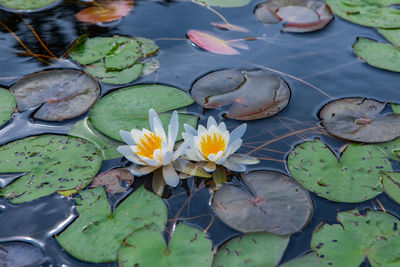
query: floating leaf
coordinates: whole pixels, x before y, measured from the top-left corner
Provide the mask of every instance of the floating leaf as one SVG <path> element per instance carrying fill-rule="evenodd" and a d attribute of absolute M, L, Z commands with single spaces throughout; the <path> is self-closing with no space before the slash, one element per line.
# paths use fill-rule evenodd
<path fill-rule="evenodd" d="M 310 32 L 324 28 L 333 18 L 333 14 L 324 2 L 316 0 L 272 0 L 260 4 L 256 7 L 255 14 L 259 21 L 265 24 L 276 24 L 282 21 L 285 23 L 282 31 L 291 32 Z"/>
<path fill-rule="evenodd" d="M 328 146 L 317 139 L 316 140 L 305 142 L 296 146 L 294 150 L 288 155 L 287 165 L 290 172 L 294 179 L 295 179 L 306 188 L 320 196 L 335 202 L 343 202 L 358 203 L 373 198 L 382 192 L 381 178 L 382 179 L 381 171 L 391 171 L 391 165 L 384 155 L 375 146 L 369 145 L 349 144 L 339 160 Z"/>
<path fill-rule="evenodd" d="M 107 137 L 102 134 L 97 130 L 93 127 L 87 117 L 85 119 L 77 122 L 70 130 L 69 135 L 78 137 L 84 139 L 88 140 L 96 145 L 100 149 L 105 160 L 113 159 L 122 157 L 121 153 L 118 152 L 117 148 L 123 144 Z"/>
<path fill-rule="evenodd" d="M 135 232 L 125 241 L 118 254 L 118 262 L 119 266 L 159 266 L 168 267 L 191 266 L 202 267 L 211 266 L 213 255 L 212 246 L 211 242 L 205 233 L 195 228 L 179 223 L 176 227 L 173 235 L 168 244 L 168 246 L 163 236 L 163 232 L 159 230 L 156 226 L 147 227 Z"/>
<path fill-rule="evenodd" d="M 322 119 L 322 124 L 329 133 L 340 138 L 353 141 L 366 143 L 383 142 L 389 141 L 394 139 L 400 135 L 400 114 L 388 114 L 379 116 L 386 104 L 375 100 L 362 98 L 345 98 L 330 102 L 323 107 L 318 116 Z"/>
<path fill-rule="evenodd" d="M 141 76 L 143 65 L 142 63 L 137 63 L 130 67 L 119 71 L 107 71 L 103 62 L 99 62 L 86 66 L 87 73 L 96 78 L 102 82 L 110 84 L 126 84 L 131 82 L 135 80 Z"/>
<path fill-rule="evenodd" d="M 106 191 L 112 194 L 125 192 L 134 181 L 134 177 L 128 169 L 122 168 L 118 168 L 105 172 L 101 173 L 94 178 L 90 187 L 93 188 L 99 186 L 105 186 Z"/>
<path fill-rule="evenodd" d="M 286 236 L 283 237 L 261 232 L 262 233 L 253 233 L 234 238 L 222 246 L 219 250 L 214 259 L 213 266 L 216 267 L 241 266 L 249 266 L 256 267 L 254 266 L 275 267 L 279 263 L 288 244 L 290 237 Z"/>
<path fill-rule="evenodd" d="M 342 18 L 350 21 L 354 23 L 372 27 L 392 28 L 396 28 L 400 27 L 400 11 L 395 8 L 388 7 L 388 5 L 393 4 L 399 4 L 399 1 L 395 0 L 384 1 L 382 0 L 326 0 L 327 5 L 329 6 L 334 13 Z"/>
<path fill-rule="evenodd" d="M 112 213 L 104 188 L 100 187 L 80 192 L 80 198 L 76 198 L 77 204 L 76 208 L 79 214 L 79 216 L 69 227 L 56 238 L 59 244 L 69 253 L 80 260 L 92 262 L 111 262 L 117 260 L 117 253 L 124 240 L 129 234 L 142 228 L 147 225 L 155 224 L 159 228 L 163 229 L 167 219 L 167 207 L 161 199 L 141 186 L 120 203 Z"/>
<path fill-rule="evenodd" d="M 221 107 L 226 113 L 226 117 L 239 120 L 250 120 L 259 119 L 271 116 L 283 109 L 288 104 L 290 97 L 290 89 L 284 80 L 276 75 L 267 73 L 261 70 L 251 71 L 242 71 L 234 69 L 226 69 L 212 72 L 202 77 L 193 84 L 191 92 L 193 99 L 201 106 L 208 109 Z"/>
<path fill-rule="evenodd" d="M 166 130 L 171 117 L 170 111 L 193 104 L 193 100 L 183 91 L 176 88 L 162 85 L 152 84 L 154 85 L 137 85 L 120 89 L 109 94 L 98 101 L 91 111 L 90 119 L 94 127 L 106 135 L 116 140 L 123 141 L 119 133 L 120 130 L 124 130 L 129 131 L 133 128 L 140 129 L 144 128 L 149 129 L 148 114 L 150 108 L 154 108 L 157 112 L 161 113 L 160 118 Z M 187 123 L 195 127 L 197 124 L 198 117 L 192 115 L 180 114 L 179 117 L 180 128 L 178 138 L 182 138 L 180 133 L 183 131 L 183 124 Z"/>
<path fill-rule="evenodd" d="M 45 196 L 49 195 L 59 190 L 68 190 L 76 188 L 82 188 L 88 185 L 99 170 L 102 163 L 102 157 L 100 152 L 92 143 L 75 137 L 58 135 L 42 135 L 40 136 L 30 137 L 15 141 L 0 147 L 0 173 L 10 173 L 23 172 L 27 173 L 3 189 L 2 194 L 12 202 L 19 203 L 30 201 Z"/>
<path fill-rule="evenodd" d="M 213 210 L 221 220 L 234 229 L 244 232 L 254 232 L 265 231 L 276 234 L 283 235 L 291 234 L 300 231 L 309 221 L 312 215 L 313 205 L 308 193 L 299 184 L 289 177 L 281 173 L 270 171 L 255 171 L 248 174 L 242 174 L 241 176 L 248 189 L 229 184 L 224 184 L 222 188 L 215 193 L 214 199 L 212 205 Z"/>
<path fill-rule="evenodd" d="M 85 65 L 93 63 L 98 61 L 103 58 L 107 56 L 107 55 L 113 48 L 117 42 L 117 38 L 107 37 L 98 37 L 88 38 L 84 36 L 80 36 L 77 41 L 74 45 L 70 53 L 71 58 L 81 64 Z"/>
<path fill-rule="evenodd" d="M 396 104 L 392 103 L 390 104 L 392 109 L 395 114 L 400 114 L 400 104 Z"/>
<path fill-rule="evenodd" d="M 201 177 L 206 178 L 212 178 L 211 174 L 208 173 L 204 171 L 201 165 L 181 158 L 178 158 L 177 160 L 173 162 L 174 169 L 185 174 L 187 174 L 193 176 Z"/>
<path fill-rule="evenodd" d="M 388 40 L 394 45 L 398 47 L 400 46 L 400 29 L 390 29 L 378 28 L 379 33 L 380 33 Z"/>
<path fill-rule="evenodd" d="M 119 43 L 119 46 L 105 57 L 104 65 L 107 70 L 121 70 L 130 67 L 135 64 L 135 62 L 140 58 L 145 56 L 142 53 L 141 43 L 135 39 L 129 39 L 124 42 Z"/>
<path fill-rule="evenodd" d="M 34 266 L 43 266 L 45 263 L 45 259 L 43 254 L 40 249 L 28 243 L 22 242 L 5 242 L 0 244 L 0 262 L 1 266 L 7 267 L 8 266 L 12 267 L 13 266 L 17 267 L 21 266 L 22 267 L 27 266 L 25 267 Z"/>
<path fill-rule="evenodd" d="M 398 226 L 400 222 L 397 218 L 387 213 L 379 211 L 369 211 L 363 216 L 357 209 L 338 213 L 338 222 L 341 224 L 324 224 L 314 232 L 311 243 L 311 247 L 315 250 L 323 266 L 360 266 L 363 261 L 367 258 L 372 266 L 398 266 L 399 258 L 399 250 L 400 242 Z"/>
<path fill-rule="evenodd" d="M 323 267 L 315 252 L 311 252 L 305 255 L 294 259 L 281 265 L 278 266 L 281 267 Z"/>
<path fill-rule="evenodd" d="M 382 182 L 383 184 L 384 191 L 395 201 L 400 204 L 400 173 L 398 172 L 382 172 L 383 180 Z"/>
<path fill-rule="evenodd" d="M 251 0 L 194 0 L 196 1 L 210 6 L 225 7 L 240 7 L 249 4 Z"/>
<path fill-rule="evenodd" d="M 243 32 L 249 32 L 249 30 L 243 27 L 231 24 L 224 23 L 220 23 L 212 22 L 211 25 L 219 29 L 234 31 Z"/>
<path fill-rule="evenodd" d="M 232 48 L 232 43 L 229 43 L 229 41 L 223 40 L 213 35 L 203 32 L 195 30 L 189 30 L 187 34 L 188 37 L 191 42 L 205 50 L 206 50 L 213 53 L 225 55 L 235 55 L 240 54 L 236 49 Z"/>
<path fill-rule="evenodd" d="M 16 105 L 16 100 L 13 94 L 8 91 L 8 90 L 0 88 L 0 126 L 4 125 L 11 117 L 14 112 Z"/>
<path fill-rule="evenodd" d="M 150 58 L 145 59 L 141 62 L 143 65 L 143 67 L 141 75 L 144 76 L 148 75 L 159 70 L 160 66 L 160 63 L 156 58 L 152 57 Z"/>
<path fill-rule="evenodd" d="M 95 23 L 101 23 L 114 21 L 124 17 L 130 13 L 134 5 L 134 0 L 120 0 L 118 1 L 107 1 L 88 8 L 82 10 L 75 15 L 76 19 L 82 22 Z"/>
<path fill-rule="evenodd" d="M 60 0 L 28 0 L 30 1 L 22 0 L 0 0 L 0 4 L 6 8 L 11 10 L 15 12 L 27 12 L 40 11 L 46 8 L 49 8 L 54 6 L 61 2 Z"/>
<path fill-rule="evenodd" d="M 10 89 L 16 98 L 18 111 L 24 111 L 30 108 L 39 107 L 33 116 L 34 118 L 49 121 L 58 121 L 73 118 L 83 114 L 97 101 L 100 93 L 100 89 L 98 83 L 86 74 L 78 70 L 70 69 L 56 69 L 52 70 L 48 70 L 29 75 L 17 81 Z"/>

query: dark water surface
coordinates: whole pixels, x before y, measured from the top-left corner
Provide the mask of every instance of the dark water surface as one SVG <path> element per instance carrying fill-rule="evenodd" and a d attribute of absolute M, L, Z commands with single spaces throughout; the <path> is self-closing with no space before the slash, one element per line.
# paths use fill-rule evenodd
<path fill-rule="evenodd" d="M 257 21 L 252 11 L 259 1 L 252 1 L 249 5 L 239 8 L 217 8 L 231 23 L 250 29 L 249 33 L 222 31 L 211 27 L 210 22 L 221 22 L 217 15 L 191 2 L 136 1 L 133 11 L 119 22 L 107 27 L 93 26 L 78 22 L 73 16 L 85 6 L 67 2 L 47 11 L 22 16 L 0 11 L 1 20 L 36 54 L 46 54 L 22 18 L 36 30 L 46 44 L 57 56 L 61 56 L 78 36 L 85 33 L 94 36 L 129 35 L 153 39 L 161 49 L 157 57 L 161 65 L 159 72 L 140 78 L 131 84 L 158 83 L 171 85 L 188 91 L 195 80 L 209 72 L 220 69 L 233 67 L 237 68 L 274 70 L 286 80 L 293 92 L 289 105 L 277 115 L 270 118 L 248 122 L 248 129 L 240 153 L 248 153 L 266 142 L 271 142 L 251 155 L 261 158 L 261 163 L 248 170 L 264 169 L 287 172 L 284 161 L 293 146 L 308 138 L 319 137 L 336 150 L 344 143 L 319 132 L 310 130 L 297 135 L 289 134 L 294 131 L 310 128 L 318 124 L 317 113 L 322 106 L 333 99 L 354 96 L 368 97 L 383 101 L 400 103 L 400 75 L 371 67 L 359 60 L 352 52 L 352 46 L 358 35 L 385 41 L 375 30 L 349 23 L 337 18 L 321 31 L 303 34 L 280 33 L 281 25 L 265 26 Z M 85 263 L 71 257 L 59 247 L 53 236 L 63 230 L 76 216 L 73 206 L 74 202 L 54 194 L 31 202 L 19 205 L 10 204 L 7 200 L 0 198 L 0 241 L 26 241 L 41 248 L 46 258 L 47 265 L 58 266 L 87 266 L 102 265 Z M 166 201 L 169 207 L 169 218 L 187 218 L 186 222 L 208 230 L 214 244 L 218 246 L 240 233 L 226 226 L 214 216 L 208 204 L 211 196 L 208 188 L 198 180 L 189 179 L 170 192 L 170 197 Z M 310 250 L 310 241 L 313 230 L 322 222 L 336 223 L 336 212 L 356 208 L 379 208 L 378 199 L 387 211 L 400 218 L 400 206 L 383 194 L 374 199 L 358 204 L 334 203 L 311 194 L 315 208 L 313 218 L 303 231 L 293 235 L 281 262 L 287 261 Z M 72 62 L 61 60 L 48 66 L 29 56 L 22 56 L 25 51 L 10 33 L 0 26 L 0 85 L 9 88 L 19 77 L 48 68 L 80 68 Z M 0 145 L 23 137 L 45 133 L 67 134 L 73 124 L 88 115 L 58 123 L 51 123 L 33 120 L 29 115 L 35 110 L 29 110 L 23 113 L 17 113 L 11 121 L 0 129 Z M 248 41 L 249 50 L 240 50 L 241 55 L 229 56 L 217 55 L 195 48 L 187 40 L 164 40 L 170 38 L 184 38 L 189 29 L 208 31 L 226 39 L 265 36 L 265 40 Z M 203 112 L 196 104 L 190 110 L 201 115 L 201 125 L 210 114 L 221 118 L 221 112 L 217 110 Z M 126 161 L 118 159 L 104 162 L 102 171 L 126 165 Z M 103 95 L 112 90 L 122 87 L 101 84 Z M 242 122 L 225 120 L 230 130 Z M 13 179 L 9 177 L 0 180 L 7 183 Z M 137 185 L 144 179 L 137 179 Z M 111 267 L 117 264 L 104 264 Z M 188 200 L 188 191 L 192 196 Z"/>

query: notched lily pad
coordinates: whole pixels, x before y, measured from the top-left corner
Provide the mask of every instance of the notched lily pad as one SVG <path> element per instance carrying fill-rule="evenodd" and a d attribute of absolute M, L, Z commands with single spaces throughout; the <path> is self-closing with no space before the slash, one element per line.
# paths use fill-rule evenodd
<path fill-rule="evenodd" d="M 222 188 L 215 193 L 212 205 L 213 210 L 221 220 L 234 229 L 244 232 L 256 232 L 265 231 L 280 235 L 288 235 L 299 231 L 308 223 L 311 218 L 313 210 L 313 204 L 307 191 L 302 188 L 299 184 L 289 177 L 281 173 L 270 171 L 256 171 L 246 174 L 242 174 L 241 176 L 248 189 L 229 184 L 224 184 Z"/>
<path fill-rule="evenodd" d="M 82 10 L 75 15 L 76 19 L 82 22 L 95 23 L 101 23 L 114 21 L 124 17 L 129 14 L 132 9 L 134 5 L 134 0 L 120 0 L 118 1 L 106 1 L 102 3 L 86 8 Z"/>
<path fill-rule="evenodd" d="M 0 127 L 6 123 L 11 117 L 16 107 L 16 100 L 13 94 L 9 91 L 5 89 L 0 88 Z"/>
<path fill-rule="evenodd" d="M 0 244 L 0 262 L 1 266 L 8 267 L 6 266 L 22 267 L 37 266 L 41 266 L 46 263 L 44 256 L 41 250 L 33 245 L 25 242 L 4 242 Z"/>
<path fill-rule="evenodd" d="M 291 32 L 310 32 L 324 28 L 334 17 L 330 10 L 323 1 L 315 0 L 271 0 L 257 5 L 255 12 L 257 19 L 264 24 L 276 24 L 281 22 L 285 23 L 282 31 Z"/>
<path fill-rule="evenodd" d="M 193 84 L 191 92 L 193 98 L 198 104 L 207 109 L 220 108 L 226 112 L 226 117 L 239 120 L 251 120 L 265 118 L 273 115 L 285 108 L 289 101 L 291 93 L 289 88 L 285 81 L 279 76 L 259 70 L 251 71 L 230 69 L 212 72 L 202 77 Z"/>
<path fill-rule="evenodd" d="M 45 9 L 50 8 L 54 6 L 59 4 L 62 0 L 28 0 L 30 1 L 22 0 L 0 0 L 0 6 L 3 6 L 5 10 L 14 12 L 19 13 L 28 13 L 37 11 L 41 11 Z"/>
<path fill-rule="evenodd" d="M 34 118 L 49 121 L 59 121 L 76 117 L 88 111 L 92 105 L 96 102 L 100 94 L 100 89 L 98 83 L 86 74 L 78 70 L 70 69 L 55 69 L 53 70 L 48 70 L 29 75 L 19 80 L 10 88 L 10 92 L 14 94 L 17 102 L 17 108 L 21 112 L 34 107 L 39 107 L 33 116 Z"/>
<path fill-rule="evenodd" d="M 400 135 L 400 114 L 392 114 L 380 115 L 386 104 L 372 99 L 358 98 L 345 98 L 330 102 L 323 107 L 318 116 L 322 119 L 322 124 L 328 132 L 330 134 L 346 140 L 365 143 L 386 142 L 394 139 Z"/>
<path fill-rule="evenodd" d="M 100 174 L 95 177 L 94 178 L 90 186 L 92 188 L 100 186 L 105 186 L 106 191 L 112 194 L 121 193 L 125 192 L 134 181 L 134 177 L 128 169 L 122 168 L 117 168 Z"/>

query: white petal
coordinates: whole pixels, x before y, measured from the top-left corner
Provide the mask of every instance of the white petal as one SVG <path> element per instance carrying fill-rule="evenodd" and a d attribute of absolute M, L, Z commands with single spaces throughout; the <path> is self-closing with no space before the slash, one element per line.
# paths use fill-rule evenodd
<path fill-rule="evenodd" d="M 216 164 L 213 162 L 208 162 L 204 167 L 203 165 L 203 169 L 207 172 L 212 172 L 216 170 Z"/>
<path fill-rule="evenodd" d="M 131 132 L 130 132 L 133 139 L 136 144 L 139 143 L 140 143 L 140 139 L 143 135 L 143 132 L 139 130 L 135 129 L 132 129 Z"/>
<path fill-rule="evenodd" d="M 164 155 L 164 156 L 163 160 L 162 165 L 167 165 L 171 163 L 172 155 L 173 157 L 173 152 L 171 151 L 167 151 Z"/>
<path fill-rule="evenodd" d="M 186 133 L 181 134 L 183 135 L 184 141 L 187 145 L 187 146 L 191 148 L 195 148 L 194 138 L 193 136 Z"/>
<path fill-rule="evenodd" d="M 172 187 L 176 187 L 178 185 L 179 181 L 179 177 L 175 170 L 171 164 L 165 166 L 163 166 L 162 169 L 164 179 L 167 184 Z"/>
<path fill-rule="evenodd" d="M 160 161 L 156 159 L 153 159 L 145 157 L 138 155 L 142 161 L 143 160 L 147 165 L 151 166 L 158 167 L 162 165 Z"/>
<path fill-rule="evenodd" d="M 203 125 L 199 125 L 198 128 L 198 135 L 196 136 L 200 136 L 199 137 L 207 135 L 207 130 Z"/>
<path fill-rule="evenodd" d="M 197 151 L 198 150 L 192 149 L 187 149 L 186 152 L 187 157 L 191 160 L 194 161 L 200 161 L 203 159 L 199 157 Z"/>
<path fill-rule="evenodd" d="M 216 155 L 216 160 L 218 160 L 224 155 L 224 151 L 219 151 Z"/>
<path fill-rule="evenodd" d="M 133 166 L 135 167 L 130 167 L 129 169 L 132 174 L 136 176 L 142 176 L 150 173 L 157 169 L 159 167 L 149 166 L 141 167 Z"/>
<path fill-rule="evenodd" d="M 237 163 L 242 164 L 248 165 L 257 164 L 260 162 L 258 159 L 244 154 L 235 153 L 230 156 L 229 159 Z"/>
<path fill-rule="evenodd" d="M 196 150 L 197 157 L 204 161 L 206 160 L 205 156 L 198 150 Z"/>
<path fill-rule="evenodd" d="M 218 129 L 222 132 L 226 131 L 226 126 L 224 122 L 222 122 L 218 125 Z"/>
<path fill-rule="evenodd" d="M 122 130 L 120 130 L 120 135 L 125 142 L 126 143 L 131 146 L 136 144 L 136 143 L 132 136 L 130 132 Z"/>
<path fill-rule="evenodd" d="M 241 147 L 243 140 L 241 139 L 236 139 L 235 141 L 228 146 L 226 153 L 227 156 L 228 154 L 228 156 L 234 153 Z"/>
<path fill-rule="evenodd" d="M 149 111 L 149 122 L 151 131 L 155 132 L 154 125 L 154 119 L 157 118 L 158 118 L 158 116 L 154 109 L 152 107 Z"/>
<path fill-rule="evenodd" d="M 243 172 L 247 169 L 246 168 L 244 165 L 236 163 L 232 161 L 228 158 L 222 165 L 228 169 L 235 172 Z"/>
<path fill-rule="evenodd" d="M 151 119 L 153 123 L 153 127 L 152 130 L 156 135 L 160 137 L 164 140 L 166 140 L 166 135 L 161 121 L 157 114 L 156 114 L 154 110 L 153 109 L 154 113 L 152 113 L 152 117 L 150 117 L 150 121 Z"/>
<path fill-rule="evenodd" d="M 217 128 L 217 123 L 215 119 L 213 118 L 215 117 L 209 116 L 208 118 L 207 125 L 207 129 L 210 129 L 211 125 L 215 125 Z"/>
<path fill-rule="evenodd" d="M 241 138 L 244 134 L 247 128 L 247 124 L 245 123 L 243 123 L 243 124 L 239 126 L 232 131 L 230 135 L 230 142 L 228 143 L 232 143 L 236 141 L 236 140 Z"/>
<path fill-rule="evenodd" d="M 176 150 L 176 151 L 173 152 L 172 160 L 170 161 L 174 161 L 183 154 L 188 147 L 188 143 L 186 142 L 184 142 L 180 144 Z"/>
<path fill-rule="evenodd" d="M 125 156 L 128 160 L 136 164 L 142 165 L 146 165 L 136 154 L 132 149 L 130 146 L 119 146 L 117 149 L 121 154 Z"/>
<path fill-rule="evenodd" d="M 208 155 L 208 160 L 212 162 L 216 162 L 217 160 L 217 158 L 215 154 L 213 153 Z"/>
<path fill-rule="evenodd" d="M 170 123 L 168 127 L 168 143 L 172 150 L 176 140 L 179 128 L 178 114 L 177 111 L 174 111 L 171 118 Z"/>
<path fill-rule="evenodd" d="M 197 134 L 197 130 L 190 125 L 188 124 L 184 124 L 184 126 L 185 132 L 191 135 L 196 136 Z"/>

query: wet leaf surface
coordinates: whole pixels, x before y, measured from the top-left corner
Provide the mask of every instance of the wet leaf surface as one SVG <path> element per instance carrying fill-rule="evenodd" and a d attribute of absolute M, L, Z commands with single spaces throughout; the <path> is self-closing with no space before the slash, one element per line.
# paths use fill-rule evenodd
<path fill-rule="evenodd" d="M 143 69 L 143 63 L 137 63 L 130 67 L 119 71 L 108 71 L 105 67 L 104 62 L 99 62 L 87 66 L 86 69 L 87 73 L 96 78 L 100 81 L 105 83 L 112 84 L 126 84 L 131 82 L 135 80 L 140 77 Z"/>
<path fill-rule="evenodd" d="M 0 262 L 1 266 L 7 267 L 8 266 L 12 267 L 27 266 L 39 266 L 45 263 L 45 259 L 40 249 L 28 243 L 22 242 L 5 242 L 0 244 Z"/>
<path fill-rule="evenodd" d="M 162 232 L 159 228 L 153 225 L 135 232 L 129 237 L 121 248 L 118 254 L 118 262 L 119 266 L 157 266 L 174 267 L 195 266 L 202 267 L 211 266 L 213 254 L 211 241 L 206 234 L 196 228 L 179 223 L 176 227 L 174 232 L 167 245 Z"/>
<path fill-rule="evenodd" d="M 88 38 L 85 36 L 80 36 L 74 46 L 70 53 L 71 58 L 81 64 L 85 65 L 93 63 L 98 61 L 103 58 L 107 56 L 107 55 L 113 48 L 116 42 L 116 39 L 111 37 L 98 37 Z"/>
<path fill-rule="evenodd" d="M 349 144 L 339 159 L 326 144 L 317 139 L 316 140 L 305 142 L 297 145 L 293 151 L 289 154 L 287 162 L 288 169 L 293 177 L 295 179 L 307 189 L 315 193 L 320 196 L 335 202 L 343 202 L 358 203 L 372 198 L 383 192 L 381 181 L 382 178 L 381 171 L 391 171 L 391 165 L 383 153 L 373 145 L 369 145 Z"/>
<path fill-rule="evenodd" d="M 325 5 L 323 1 L 311 0 L 271 0 L 258 5 L 255 10 L 255 15 L 259 21 L 265 24 L 276 24 L 281 22 L 285 23 L 282 31 L 293 32 L 309 32 L 322 29 L 333 19 L 333 15 L 329 8 Z"/>
<path fill-rule="evenodd" d="M 281 265 L 278 266 L 280 267 L 321 267 L 323 266 L 320 261 L 315 252 L 311 252 L 307 254 L 294 259 L 287 262 Z"/>
<path fill-rule="evenodd" d="M 111 262 L 117 260 L 117 253 L 124 240 L 129 234 L 142 228 L 147 225 L 154 224 L 162 230 L 167 222 L 167 207 L 161 199 L 141 186 L 132 193 L 118 205 L 116 209 L 112 212 L 104 189 L 100 187 L 80 192 L 80 198 L 76 198 L 77 204 L 76 208 L 79 214 L 79 216 L 66 230 L 56 237 L 59 244 L 69 253 L 80 260 L 92 262 Z"/>
<path fill-rule="evenodd" d="M 38 11 L 47 7 L 50 7 L 57 4 L 62 1 L 58 0 L 28 0 L 30 1 L 22 0 L 0 0 L 0 4 L 8 9 L 12 10 L 16 12 L 27 12 L 34 11 L 38 10 Z"/>
<path fill-rule="evenodd" d="M 134 5 L 134 0 L 121 0 L 119 1 L 108 1 L 86 8 L 82 10 L 75 15 L 76 19 L 82 22 L 95 23 L 99 23 L 110 22 L 124 17 L 130 13 Z"/>
<path fill-rule="evenodd" d="M 400 173 L 398 172 L 382 172 L 383 180 L 382 180 L 384 191 L 395 201 L 400 204 Z"/>
<path fill-rule="evenodd" d="M 279 236 L 261 232 L 259 233 L 253 233 L 234 238 L 229 241 L 220 248 L 214 259 L 213 266 L 216 267 L 243 266 L 255 266 L 274 267 L 278 265 L 289 242 L 290 236 Z"/>
<path fill-rule="evenodd" d="M 33 116 L 34 118 L 49 121 L 59 121 L 76 117 L 88 111 L 92 105 L 96 102 L 100 94 L 100 89 L 98 83 L 90 77 L 81 71 L 70 69 L 54 69 L 40 72 L 27 76 L 19 80 L 10 88 L 10 92 L 14 94 L 17 102 L 17 107 L 20 112 L 35 107 L 39 107 Z"/>
<path fill-rule="evenodd" d="M 15 141 L 0 147 L 0 173 L 8 173 L 23 172 L 27 173 L 9 185 L 1 192 L 4 197 L 9 199 L 13 203 L 20 203 L 30 201 L 45 196 L 49 195 L 59 190 L 66 190 L 78 188 L 83 188 L 89 184 L 100 168 L 102 161 L 102 157 L 100 151 L 91 143 L 85 140 L 69 136 L 55 135 L 42 135 L 40 136 L 30 137 Z"/>
<path fill-rule="evenodd" d="M 325 266 L 358 266 L 367 258 L 372 266 L 397 266 L 399 259 L 398 247 L 400 246 L 399 231 L 398 226 L 400 222 L 397 218 L 387 213 L 380 211 L 369 211 L 365 214 L 360 214 L 357 209 L 338 213 L 338 222 L 341 224 L 324 224 L 314 232 L 311 243 L 311 247 L 315 250 L 321 262 Z"/>
<path fill-rule="evenodd" d="M 104 65 L 107 70 L 121 70 L 132 66 L 139 58 L 143 57 L 141 44 L 138 40 L 134 39 L 129 39 L 124 42 L 121 42 L 119 46 L 118 46 L 110 53 L 105 57 L 104 61 Z"/>
<path fill-rule="evenodd" d="M 224 55 L 236 55 L 240 54 L 239 51 L 232 47 L 234 45 L 228 41 L 219 38 L 211 34 L 204 32 L 196 30 L 190 30 L 187 32 L 187 36 L 191 42 L 203 49 L 213 53 Z M 245 47 L 247 48 L 242 48 L 244 49 L 249 48 Z"/>
<path fill-rule="evenodd" d="M 172 114 L 171 111 L 193 104 L 193 100 L 183 91 L 173 87 L 155 84 L 153 85 L 137 85 L 120 89 L 109 94 L 98 101 L 91 111 L 90 115 L 90 119 L 94 127 L 107 136 L 116 140 L 123 141 L 119 133 L 120 130 L 124 130 L 129 131 L 133 128 L 142 130 L 142 128 L 150 129 L 148 118 L 148 113 L 150 108 L 154 108 L 158 113 L 166 131 Z M 179 116 L 180 131 L 179 129 L 178 139 L 180 139 L 183 128 L 183 124 L 187 123 L 195 127 L 197 124 L 198 117 L 193 115 L 181 114 Z"/>
<path fill-rule="evenodd" d="M 134 176 L 130 172 L 130 171 L 124 168 L 117 168 L 100 174 L 95 177 L 92 182 L 90 186 L 92 188 L 100 186 L 105 186 L 105 190 L 109 193 L 113 194 L 125 192 L 134 181 Z"/>
<path fill-rule="evenodd" d="M 291 234 L 300 231 L 309 221 L 312 215 L 313 209 L 313 205 L 308 193 L 299 184 L 289 177 L 283 174 L 272 171 L 255 171 L 247 174 L 242 174 L 241 176 L 248 189 L 243 186 L 237 186 L 229 184 L 224 184 L 222 188 L 215 193 L 214 199 L 212 205 L 212 209 L 221 220 L 234 229 L 244 232 L 256 232 L 265 231 L 276 234 L 283 235 Z"/>
<path fill-rule="evenodd" d="M 400 29 L 390 29 L 378 28 L 378 32 L 384 36 L 387 40 L 391 42 L 394 46 L 399 47 L 400 45 Z"/>
<path fill-rule="evenodd" d="M 322 124 L 330 134 L 343 139 L 357 142 L 370 143 L 391 141 L 400 135 L 400 114 L 393 114 L 379 115 L 387 104 L 375 100 L 362 98 L 345 98 L 330 102 L 323 107 L 318 116 L 322 119 Z"/>
<path fill-rule="evenodd" d="M 239 120 L 251 120 L 264 118 L 274 115 L 281 110 L 288 104 L 291 93 L 289 87 L 283 79 L 276 75 L 267 73 L 261 70 L 251 71 L 242 71 L 234 69 L 228 69 L 212 72 L 202 77 L 193 84 L 191 92 L 193 98 L 198 104 L 207 109 L 220 108 L 225 111 L 226 117 Z"/>
<path fill-rule="evenodd" d="M 249 4 L 251 0 L 194 0 L 200 3 L 203 3 L 210 6 L 225 7 L 240 7 Z"/>
<path fill-rule="evenodd" d="M 16 107 L 16 100 L 13 94 L 8 91 L 8 90 L 0 88 L 0 126 L 4 125 L 11 117 Z"/>

